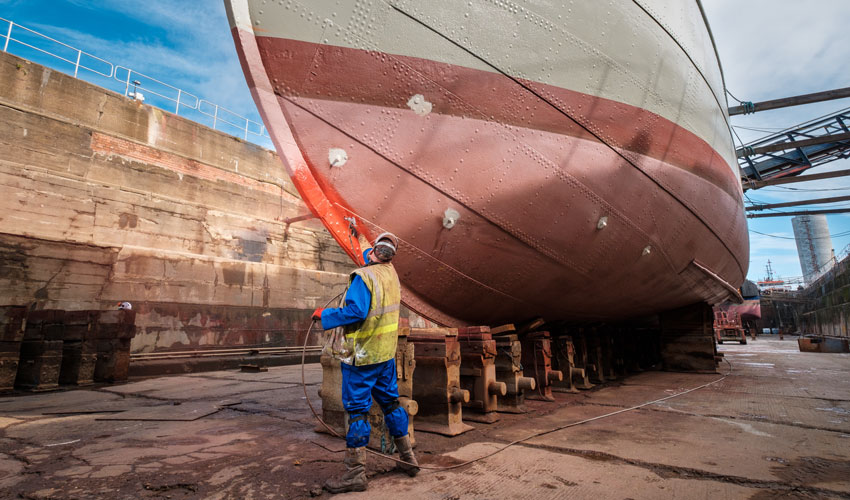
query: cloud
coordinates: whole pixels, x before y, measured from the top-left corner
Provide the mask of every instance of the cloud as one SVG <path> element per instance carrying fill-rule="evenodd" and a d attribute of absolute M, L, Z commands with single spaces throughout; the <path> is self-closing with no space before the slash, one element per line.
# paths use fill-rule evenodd
<path fill-rule="evenodd" d="M 711 25 L 725 71 L 727 86 L 742 99 L 765 99 L 784 96 L 791 92 L 812 92 L 833 84 L 845 87 L 850 73 L 844 61 L 850 60 L 850 46 L 840 34 L 846 30 L 846 20 L 850 18 L 850 2 L 837 2 L 829 0 L 815 0 L 811 2 L 799 2 L 768 0 L 751 0 L 744 2 L 733 0 L 714 0 L 703 2 Z"/>

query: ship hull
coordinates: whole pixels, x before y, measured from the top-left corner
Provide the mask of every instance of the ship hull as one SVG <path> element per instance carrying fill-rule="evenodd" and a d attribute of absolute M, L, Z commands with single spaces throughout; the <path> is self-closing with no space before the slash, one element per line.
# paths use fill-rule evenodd
<path fill-rule="evenodd" d="M 398 2 L 385 16 L 408 26 L 405 34 L 433 44 L 434 57 L 420 57 L 416 48 L 397 47 L 385 40 L 359 45 L 362 28 L 340 28 L 329 18 L 305 16 L 322 27 L 315 41 L 295 8 L 264 8 L 234 0 L 228 4 L 240 58 L 264 119 L 299 191 L 346 251 L 356 260 L 359 245 L 351 230 L 368 237 L 388 229 L 401 237 L 401 248 L 395 262 L 404 288 L 403 299 L 410 308 L 441 324 L 494 324 L 539 316 L 552 320 L 583 321 L 611 320 L 654 313 L 701 301 L 718 302 L 732 297 L 746 274 L 748 242 L 736 167 L 730 164 L 731 143 L 717 129 L 725 117 L 709 76 L 700 100 L 686 83 L 679 107 L 714 110 L 706 120 L 697 112 L 671 120 L 666 102 L 640 106 L 640 92 L 623 88 L 621 98 L 569 87 L 556 76 L 532 78 L 499 56 L 470 49 L 455 32 L 437 33 L 427 22 L 442 28 L 447 20 Z M 645 91 L 644 101 L 658 98 L 661 85 Z M 618 63 L 598 55 L 599 61 L 617 69 Z M 633 74 L 623 81 L 642 87 Z M 569 52 L 559 56 L 570 63 Z"/>

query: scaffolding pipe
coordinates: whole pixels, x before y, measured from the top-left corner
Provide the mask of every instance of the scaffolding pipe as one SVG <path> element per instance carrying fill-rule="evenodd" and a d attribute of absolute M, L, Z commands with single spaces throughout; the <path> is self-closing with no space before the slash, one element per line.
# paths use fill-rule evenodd
<path fill-rule="evenodd" d="M 758 211 L 779 208 L 783 208 L 795 206 L 826 203 L 833 203 L 850 200 L 850 196 L 842 196 L 838 197 L 834 197 L 808 200 L 804 200 L 771 204 L 755 204 L 744 208 L 748 211 Z"/>
<path fill-rule="evenodd" d="M 839 170 L 841 171 L 828 172 L 816 174 L 810 174 L 798 176 L 793 176 L 764 180 L 744 180 L 743 185 L 743 189 L 757 189 L 768 186 L 819 180 L 846 176 L 850 175 L 850 170 Z"/>
<path fill-rule="evenodd" d="M 796 141 L 785 142 L 757 147 L 744 147 L 737 150 L 736 153 L 739 158 L 772 152 L 781 151 L 821 144 L 845 141 L 850 140 L 850 132 Z"/>
<path fill-rule="evenodd" d="M 754 103 L 752 102 L 743 102 L 738 106 L 733 106 L 729 108 L 729 115 L 732 116 L 752 113 L 774 109 L 838 99 L 850 97 L 850 87 L 838 89 L 796 96 Z"/>

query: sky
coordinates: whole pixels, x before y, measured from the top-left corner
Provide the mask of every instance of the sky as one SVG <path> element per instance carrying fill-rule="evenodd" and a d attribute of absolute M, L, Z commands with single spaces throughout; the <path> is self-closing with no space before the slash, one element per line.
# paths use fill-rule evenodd
<path fill-rule="evenodd" d="M 228 27 L 222 0 L 0 0 L 0 16 L 118 66 L 114 78 L 107 78 L 91 71 L 83 71 L 80 76 L 100 85 L 124 93 L 127 68 L 133 70 L 132 79 L 140 81 L 147 102 L 173 111 L 178 88 L 184 93 L 180 114 L 211 125 L 214 103 L 236 114 L 219 111 L 219 117 L 234 125 L 219 122 L 219 129 L 243 136 L 246 117 L 254 122 L 247 125 L 251 132 L 262 133 L 260 119 L 245 82 Z M 717 45 L 728 90 L 739 99 L 754 102 L 850 86 L 850 49 L 845 34 L 850 15 L 850 1 L 842 0 L 702 0 Z M 789 217 L 749 219 L 751 252 L 748 278 L 757 281 L 765 277 L 765 266 L 769 258 L 776 277 L 798 277 L 802 274 Z M 732 117 L 733 127 L 744 143 L 850 106 L 850 99 L 833 101 Z M 805 182 L 747 191 L 747 198 L 755 203 L 772 203 L 846 195 L 850 189 L 850 176 L 830 180 Z M 827 215 L 834 251 L 841 257 L 850 244 L 850 214 Z M 63 71 L 74 71 L 71 64 L 40 54 L 13 42 L 9 51 Z M 40 38 L 39 45 L 74 62 L 77 52 Z M 84 55 L 80 62 L 93 70 L 109 74 L 108 64 Z M 840 160 L 816 169 L 812 172 L 850 169 L 850 160 Z M 29 43 L 35 36 L 15 26 L 12 37 Z M 270 140 L 252 133 L 247 138 L 272 149 Z M 795 207 L 801 209 L 849 207 L 849 203 Z M 0 36 L 4 36 L 9 23 L 0 21 Z M 730 97 L 730 105 L 738 104 Z"/>

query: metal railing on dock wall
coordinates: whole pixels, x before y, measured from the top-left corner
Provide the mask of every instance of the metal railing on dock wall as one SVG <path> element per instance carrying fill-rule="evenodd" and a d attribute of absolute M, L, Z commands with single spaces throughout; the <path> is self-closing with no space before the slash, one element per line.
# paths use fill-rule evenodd
<path fill-rule="evenodd" d="M 0 44 L 5 51 L 59 71 L 65 72 L 77 78 L 174 113 L 209 127 L 244 139 L 270 149 L 274 148 L 267 130 L 262 123 L 240 115 L 235 112 L 150 76 L 111 62 L 4 18 L 0 18 Z"/>

